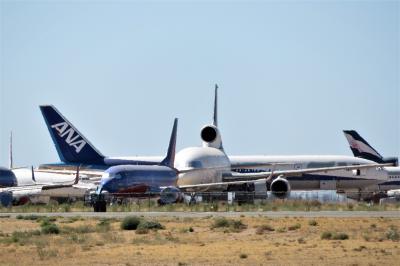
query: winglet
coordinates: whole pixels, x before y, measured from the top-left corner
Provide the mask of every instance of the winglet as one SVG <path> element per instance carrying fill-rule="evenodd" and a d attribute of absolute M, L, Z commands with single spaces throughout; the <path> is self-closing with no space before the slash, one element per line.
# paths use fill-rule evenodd
<path fill-rule="evenodd" d="M 217 127 L 218 127 L 218 86 L 219 85 L 215 84 L 215 91 L 214 106 L 213 123 L 214 126 Z"/>
<path fill-rule="evenodd" d="M 163 161 L 159 164 L 166 166 L 173 168 L 174 168 L 175 155 L 176 149 L 177 129 L 178 124 L 178 120 L 179 119 L 175 118 L 173 127 L 169 143 L 167 154 Z"/>

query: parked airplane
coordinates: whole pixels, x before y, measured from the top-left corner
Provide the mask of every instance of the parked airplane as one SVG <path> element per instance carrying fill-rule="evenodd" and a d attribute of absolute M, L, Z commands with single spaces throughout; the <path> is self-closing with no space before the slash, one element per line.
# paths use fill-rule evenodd
<path fill-rule="evenodd" d="M 217 91 L 218 87 L 216 86 L 215 91 L 214 112 L 213 123 L 203 127 L 200 134 L 203 141 L 203 147 L 192 147 L 181 150 L 176 157 L 176 163 L 175 167 L 180 171 L 179 178 L 177 182 L 179 186 L 194 184 L 225 182 L 233 182 L 237 180 L 245 180 L 258 174 L 272 171 L 277 172 L 283 171 L 286 173 L 293 171 L 291 175 L 285 173 L 285 178 L 281 178 L 271 179 L 268 183 L 268 188 L 275 195 L 285 196 L 289 194 L 291 189 L 298 190 L 329 189 L 335 190 L 340 189 L 357 189 L 379 183 L 385 177 L 381 173 L 381 168 L 369 167 L 352 171 L 348 168 L 344 167 L 341 171 L 330 172 L 307 171 L 307 169 L 362 165 L 374 165 L 375 163 L 368 160 L 345 156 L 227 156 L 223 148 L 222 139 L 217 122 Z M 231 191 L 235 191 L 243 189 L 248 190 L 248 186 L 238 186 L 233 183 L 227 189 Z M 254 190 L 254 186 L 250 186 L 250 191 Z"/>
<path fill-rule="evenodd" d="M 206 125 L 201 131 L 201 137 L 203 141 L 203 147 L 194 147 L 185 149 L 177 154 L 177 169 L 182 170 L 193 168 L 201 168 L 204 164 L 210 167 L 218 165 L 227 170 L 224 172 L 213 169 L 201 169 L 196 174 L 192 171 L 179 175 L 181 184 L 197 183 L 201 182 L 207 183 L 219 180 L 222 175 L 225 182 L 237 178 L 229 172 L 233 170 L 237 173 L 253 173 L 271 171 L 273 167 L 277 170 L 292 170 L 325 167 L 373 164 L 373 161 L 347 156 L 328 156 L 324 155 L 314 156 L 228 156 L 224 153 L 220 134 L 217 124 L 217 89 L 216 87 L 214 106 L 214 121 L 212 125 Z M 41 106 L 41 110 L 61 160 L 63 164 L 41 165 L 40 168 L 54 169 L 62 169 L 62 173 L 69 167 L 73 167 L 78 163 L 82 163 L 82 169 L 87 170 L 85 174 L 99 177 L 105 169 L 113 165 L 137 164 L 150 165 L 158 165 L 163 157 L 116 157 L 112 158 L 101 155 L 85 137 L 52 106 Z M 301 177 L 295 176 L 289 176 L 284 180 L 278 180 L 275 184 L 282 183 L 287 189 L 302 190 L 306 189 L 359 190 L 365 187 L 381 182 L 384 177 L 380 168 L 371 168 L 351 171 L 347 169 L 331 174 L 305 174 Z M 230 186 L 231 190 L 254 189 L 245 184 L 240 186 Z M 208 148 L 207 157 L 202 153 Z M 197 160 L 197 156 L 204 157 Z"/>
<path fill-rule="evenodd" d="M 45 170 L 34 169 L 33 166 L 29 168 L 25 167 L 13 168 L 12 143 L 12 133 L 10 136 L 10 149 L 9 154 L 10 168 L 0 167 L 0 205 L 7 206 L 11 204 L 17 205 L 24 204 L 28 202 L 37 203 L 48 203 L 51 197 L 60 199 L 60 198 L 83 197 L 84 193 L 79 193 L 75 190 L 71 191 L 71 186 L 74 174 L 76 175 L 74 185 L 78 184 L 77 178 L 83 178 L 79 173 L 79 166 L 77 166 L 76 173 L 67 173 Z M 80 186 L 84 186 L 84 182 L 80 182 Z"/>
<path fill-rule="evenodd" d="M 32 169 L 24 168 L 15 169 L 11 170 L 17 181 L 22 181 L 17 186 L 13 186 L 2 188 L 0 188 L 0 203 L 4 206 L 8 206 L 12 204 L 17 205 L 24 204 L 28 202 L 41 203 L 48 203 L 50 199 L 50 195 L 44 191 L 56 190 L 72 187 L 70 186 L 78 184 L 79 178 L 79 167 L 78 165 L 75 176 L 74 180 L 69 174 L 56 174 L 34 170 L 32 166 Z M 29 175 L 30 182 L 27 181 Z M 40 178 L 40 182 L 36 179 Z"/>
<path fill-rule="evenodd" d="M 112 166 L 106 170 L 96 191 L 92 196 L 94 211 L 106 211 L 106 202 L 103 195 L 110 194 L 121 197 L 125 195 L 131 196 L 131 193 L 142 194 L 148 192 L 154 192 L 160 195 L 159 203 L 164 204 L 174 203 L 182 199 L 182 191 L 195 191 L 216 188 L 220 190 L 232 185 L 252 184 L 261 191 L 266 194 L 267 190 L 267 184 L 270 184 L 271 190 L 276 195 L 286 194 L 288 191 L 281 191 L 283 187 L 281 182 L 285 182 L 285 176 L 299 175 L 318 172 L 329 172 L 346 169 L 350 170 L 357 169 L 356 170 L 380 166 L 380 164 L 369 165 L 349 166 L 331 167 L 307 169 L 263 172 L 257 173 L 233 173 L 230 166 L 226 155 L 218 153 L 222 148 L 222 143 L 218 143 L 219 149 L 211 147 L 205 147 L 197 149 L 189 148 L 182 151 L 181 156 L 190 155 L 184 160 L 189 163 L 188 168 L 180 169 L 174 164 L 175 157 L 177 126 L 177 119 L 175 119 L 166 157 L 157 165 L 124 165 Z M 229 175 L 232 181 L 223 181 L 223 175 Z M 191 172 L 195 176 L 188 176 Z M 204 176 L 204 178 L 197 178 L 200 176 Z"/>
<path fill-rule="evenodd" d="M 351 149 L 355 157 L 362 158 L 368 158 L 373 161 L 379 163 L 392 163 L 397 166 L 391 167 L 392 166 L 384 167 L 381 171 L 385 177 L 383 182 L 378 184 L 366 187 L 361 192 L 364 198 L 368 198 L 374 196 L 375 194 L 382 195 L 378 192 L 389 192 L 386 194 L 396 194 L 396 190 L 400 190 L 400 168 L 398 165 L 398 158 L 392 157 L 385 158 L 381 155 L 364 139 L 354 130 L 343 130 L 344 134 L 349 143 Z"/>
<path fill-rule="evenodd" d="M 144 156 L 122 157 L 108 157 L 101 154 L 61 113 L 52 105 L 42 105 L 40 108 L 60 159 L 62 163 L 48 164 L 43 164 L 39 166 L 39 169 L 44 169 L 56 172 L 67 173 L 69 168 L 72 172 L 78 163 L 81 167 L 81 173 L 90 176 L 98 177 L 102 175 L 103 172 L 111 166 L 120 165 L 157 165 L 163 160 L 163 156 Z M 250 165 L 247 163 L 240 163 L 239 165 L 235 165 L 235 167 L 244 167 Z"/>
<path fill-rule="evenodd" d="M 126 164 L 151 165 L 159 163 L 161 157 L 153 157 L 149 156 L 139 157 L 106 157 L 95 148 L 58 110 L 53 105 L 42 105 L 40 108 L 50 134 L 60 159 L 62 163 L 50 164 L 45 164 L 38 167 L 41 168 L 60 169 L 64 170 L 79 164 L 83 169 L 92 170 L 98 170 L 102 171 L 113 165 Z"/>

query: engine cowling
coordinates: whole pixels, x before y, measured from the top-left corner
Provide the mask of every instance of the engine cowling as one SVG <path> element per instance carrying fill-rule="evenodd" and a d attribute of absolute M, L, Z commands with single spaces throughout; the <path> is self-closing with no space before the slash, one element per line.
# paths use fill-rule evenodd
<path fill-rule="evenodd" d="M 289 196 L 291 189 L 290 184 L 288 180 L 282 177 L 279 177 L 272 181 L 272 182 L 270 186 L 271 193 L 276 197 L 279 198 L 285 198 Z"/>
<path fill-rule="evenodd" d="M 181 191 L 178 188 L 174 187 L 166 187 L 161 191 L 160 196 L 159 203 L 163 205 L 167 204 L 171 204 L 175 203 L 180 202 L 183 198 Z"/>
<path fill-rule="evenodd" d="M 218 129 L 218 128 L 213 125 L 206 125 L 208 126 L 204 126 L 201 131 L 201 138 L 203 142 L 203 146 L 216 148 L 218 149 L 222 149 L 222 142 L 220 133 Z"/>
<path fill-rule="evenodd" d="M 394 165 L 392 166 L 397 166 L 395 167 L 399 166 L 398 158 L 396 157 L 386 157 L 382 159 L 382 163 L 390 163 Z"/>
<path fill-rule="evenodd" d="M 10 191 L 5 191 L 0 193 L 0 205 L 4 207 L 10 207 L 12 205 L 13 201 L 13 193 Z"/>

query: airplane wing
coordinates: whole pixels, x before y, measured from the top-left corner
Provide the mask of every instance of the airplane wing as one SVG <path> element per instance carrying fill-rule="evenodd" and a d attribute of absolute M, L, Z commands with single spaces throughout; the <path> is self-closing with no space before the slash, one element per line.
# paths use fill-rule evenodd
<path fill-rule="evenodd" d="M 36 191 L 41 190 L 43 186 L 41 185 L 31 185 L 29 186 L 23 186 L 0 188 L 0 193 L 7 192 L 14 192 L 12 193 L 18 192 L 22 192 L 27 191 L 25 192 Z"/>
<path fill-rule="evenodd" d="M 74 185 L 72 185 L 73 188 L 87 190 L 92 190 L 96 189 L 99 184 L 99 182 L 80 182 Z"/>
<path fill-rule="evenodd" d="M 94 170 L 80 170 L 80 174 L 89 177 L 89 179 L 101 179 L 101 178 L 104 173 L 104 171 Z M 76 173 L 76 170 L 65 170 L 47 169 L 38 169 L 40 170 L 35 170 L 35 172 L 51 173 L 58 174 L 62 174 L 71 175 Z"/>
<path fill-rule="evenodd" d="M 183 185 L 178 187 L 182 189 L 196 188 L 218 186 L 224 185 L 239 184 L 259 182 L 270 182 L 274 178 L 280 176 L 280 177 L 293 176 L 301 176 L 302 174 L 313 173 L 324 173 L 341 170 L 352 170 L 374 168 L 387 166 L 392 164 L 370 164 L 366 165 L 343 166 L 331 167 L 315 168 L 292 170 L 281 170 L 268 172 L 252 173 L 240 173 L 232 172 L 231 176 L 224 179 L 228 181 L 214 183 L 210 183 L 190 185 Z"/>
<path fill-rule="evenodd" d="M 311 173 L 326 173 L 334 171 L 342 170 L 346 170 L 350 171 L 351 170 L 364 169 L 382 167 L 389 166 L 392 164 L 367 164 L 365 165 L 339 166 L 332 167 L 312 168 L 305 169 L 287 170 L 280 170 L 267 172 L 253 173 L 240 173 L 232 172 L 232 177 L 227 179 L 242 179 L 246 178 L 259 179 L 261 178 L 283 176 L 281 177 L 292 176 L 300 176 L 304 174 Z"/>
<path fill-rule="evenodd" d="M 231 168 L 234 169 L 239 169 L 258 168 L 273 168 L 276 166 L 289 165 L 293 165 L 296 163 L 275 162 L 277 163 L 263 163 L 245 162 L 238 162 L 236 163 L 231 163 Z"/>

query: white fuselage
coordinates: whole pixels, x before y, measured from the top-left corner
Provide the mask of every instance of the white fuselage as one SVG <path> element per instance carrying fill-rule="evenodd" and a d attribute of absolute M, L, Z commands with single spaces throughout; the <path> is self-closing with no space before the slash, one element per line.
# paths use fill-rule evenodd
<path fill-rule="evenodd" d="M 370 186 L 365 189 L 365 192 L 373 192 L 382 191 L 395 190 L 399 190 L 400 188 L 400 167 L 384 167 L 385 181 L 375 185 Z"/>
<path fill-rule="evenodd" d="M 328 155 L 314 156 L 301 155 L 297 156 L 228 156 L 222 151 L 218 149 L 209 147 L 192 147 L 180 151 L 176 156 L 175 167 L 179 170 L 189 170 L 198 169 L 198 171 L 193 171 L 179 174 L 178 185 L 187 185 L 218 182 L 222 182 L 224 176 L 229 176 L 231 170 L 243 173 L 250 172 L 257 172 L 281 170 L 288 170 L 355 165 L 373 164 L 374 162 L 368 160 L 347 156 L 332 156 Z M 361 189 L 387 181 L 387 175 L 385 169 L 370 168 L 357 171 L 341 170 L 325 173 L 306 174 L 296 177 L 287 177 L 293 190 L 344 190 Z M 278 164 L 275 166 L 269 166 L 253 168 L 249 169 L 245 168 L 232 169 L 231 165 L 240 165 L 241 163 L 256 164 Z M 211 170 L 206 168 L 215 168 Z"/>
<path fill-rule="evenodd" d="M 212 183 L 218 183 L 223 181 L 223 176 L 229 174 L 231 171 L 230 161 L 224 152 L 218 149 L 210 147 L 191 147 L 182 150 L 176 154 L 175 161 L 175 168 L 184 172 L 179 174 L 177 184 L 178 186 L 185 185 Z M 196 170 L 184 173 L 185 170 Z M 214 189 L 218 189 L 218 187 L 214 187 Z"/>
<path fill-rule="evenodd" d="M 369 168 L 358 171 L 356 170 L 341 170 L 324 173 L 306 174 L 299 177 L 287 177 L 293 190 L 357 190 L 387 181 L 387 174 L 384 168 Z M 373 164 L 376 163 L 368 160 L 350 156 L 326 155 L 297 155 L 287 156 L 231 156 L 229 157 L 233 165 L 245 162 L 252 163 L 277 163 L 278 165 L 254 169 L 251 170 L 262 171 L 283 170 L 290 170 L 316 168 L 327 167 Z M 285 165 L 279 165 L 280 163 L 285 163 Z M 243 170 L 246 171 L 252 171 L 250 170 Z"/>
<path fill-rule="evenodd" d="M 71 174 L 51 173 L 46 172 L 42 172 L 36 169 L 35 168 L 34 172 L 36 183 L 33 181 L 32 176 L 32 172 L 30 168 L 17 168 L 12 170 L 17 180 L 17 186 L 25 186 L 39 184 L 47 184 L 67 182 L 73 182 L 75 178 L 75 175 Z"/>

